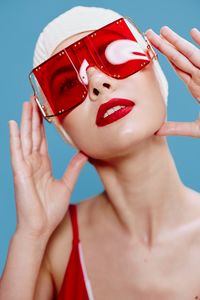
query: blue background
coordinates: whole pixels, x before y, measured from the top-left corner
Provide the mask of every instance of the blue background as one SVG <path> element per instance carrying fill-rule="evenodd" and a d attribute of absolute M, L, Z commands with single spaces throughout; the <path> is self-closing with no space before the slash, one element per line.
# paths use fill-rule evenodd
<path fill-rule="evenodd" d="M 0 132 L 0 244 L 0 275 L 5 264 L 9 242 L 15 230 L 16 222 L 16 215 L 12 174 L 9 153 L 9 143 L 8 120 L 13 119 L 20 121 L 22 101 L 27 101 L 32 92 L 29 84 L 27 75 L 32 67 L 32 56 L 36 40 L 43 27 L 56 16 L 76 5 L 100 6 L 113 9 L 125 16 L 129 15 L 144 32 L 151 27 L 158 33 L 161 26 L 168 25 L 178 33 L 192 42 L 189 32 L 192 27 L 200 28 L 200 0 L 157 1 L 138 1 L 122 0 L 82 1 L 46 0 L 22 1 L 0 0 L 0 19 L 1 45 L 0 49 L 1 65 L 0 79 L 1 89 Z M 200 139 L 188 137 L 167 137 L 181 180 L 188 186 L 200 192 L 200 160 L 199 156 L 200 150 Z M 184 84 L 174 72 L 164 56 L 160 54 L 159 59 L 169 81 L 168 120 L 185 121 L 191 121 L 197 119 L 199 107 L 195 100 L 190 94 Z M 52 159 L 53 170 L 55 177 L 61 177 L 70 159 L 77 151 L 65 144 L 52 125 L 46 124 L 47 135 L 50 155 Z M 81 172 L 70 202 L 77 202 L 102 191 L 103 187 L 93 167 L 88 162 Z"/>

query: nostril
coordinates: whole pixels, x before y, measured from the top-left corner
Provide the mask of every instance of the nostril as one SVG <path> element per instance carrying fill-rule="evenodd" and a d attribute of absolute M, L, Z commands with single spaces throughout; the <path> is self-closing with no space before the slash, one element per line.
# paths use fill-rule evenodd
<path fill-rule="evenodd" d="M 88 68 L 92 67 L 88 64 L 86 68 L 86 72 L 88 69 Z"/>
<path fill-rule="evenodd" d="M 103 86 L 109 89 L 110 88 L 110 84 L 106 83 L 103 83 Z"/>
<path fill-rule="evenodd" d="M 94 87 L 93 92 L 97 97 L 99 95 L 99 91 L 95 88 Z"/>

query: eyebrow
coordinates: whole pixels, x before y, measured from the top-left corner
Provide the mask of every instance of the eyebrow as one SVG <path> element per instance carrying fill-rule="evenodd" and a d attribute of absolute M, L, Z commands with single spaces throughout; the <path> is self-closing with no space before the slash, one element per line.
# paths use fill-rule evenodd
<path fill-rule="evenodd" d="M 63 66 L 57 69 L 56 70 L 51 76 L 49 81 L 50 85 L 51 86 L 52 86 L 56 78 L 60 75 L 64 73 L 70 72 L 74 71 L 74 69 L 72 65 L 65 65 L 67 66 Z"/>

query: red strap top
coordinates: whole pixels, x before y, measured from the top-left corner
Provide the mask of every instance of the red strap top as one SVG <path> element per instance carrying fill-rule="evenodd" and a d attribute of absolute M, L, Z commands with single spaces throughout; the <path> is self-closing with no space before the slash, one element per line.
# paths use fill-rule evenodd
<path fill-rule="evenodd" d="M 72 248 L 68 264 L 66 268 L 66 269 L 63 282 L 57 300 L 89 300 L 85 283 L 84 278 L 83 272 L 80 259 L 79 250 L 79 236 L 77 218 L 77 208 L 75 204 L 70 204 L 69 206 L 69 210 L 71 218 L 73 233 L 73 241 Z"/>

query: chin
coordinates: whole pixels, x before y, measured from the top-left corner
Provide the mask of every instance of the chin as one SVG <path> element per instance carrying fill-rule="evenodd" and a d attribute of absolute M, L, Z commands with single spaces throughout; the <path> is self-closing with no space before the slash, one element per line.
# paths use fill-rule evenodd
<path fill-rule="evenodd" d="M 123 135 L 119 135 L 117 140 L 105 143 L 105 147 L 104 152 L 101 148 L 101 153 L 93 155 L 90 155 L 95 158 L 104 160 L 109 159 L 113 159 L 133 154 L 136 151 L 141 151 L 141 147 L 146 147 L 147 143 L 149 144 L 149 142 L 155 138 L 154 132 L 142 132 L 134 133 L 130 130 L 129 132 L 123 133 Z"/>
<path fill-rule="evenodd" d="M 94 139 L 89 139 L 89 144 L 85 145 L 85 140 L 83 140 L 84 146 L 82 150 L 93 159 L 101 160 L 112 159 L 133 153 L 135 150 L 140 151 L 141 148 L 150 143 L 156 141 L 158 136 L 155 135 L 155 132 L 159 130 L 162 125 L 164 121 L 165 117 L 161 115 L 159 119 L 157 115 L 156 119 L 152 117 L 151 119 L 146 118 L 147 122 L 139 120 L 140 122 L 135 119 L 135 121 L 132 120 L 123 124 L 118 124 L 121 126 L 116 126 L 115 131 L 114 129 L 106 131 L 94 142 Z M 114 124 L 117 125 L 117 122 Z"/>

